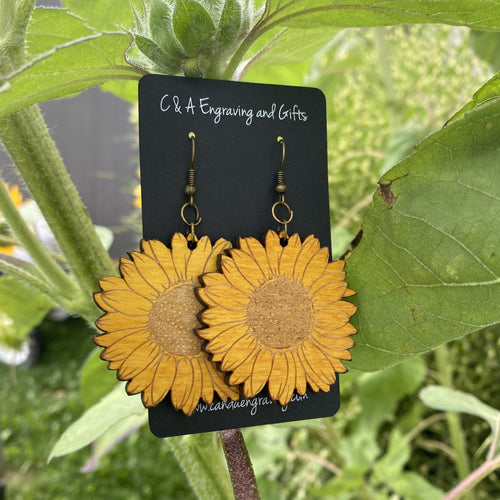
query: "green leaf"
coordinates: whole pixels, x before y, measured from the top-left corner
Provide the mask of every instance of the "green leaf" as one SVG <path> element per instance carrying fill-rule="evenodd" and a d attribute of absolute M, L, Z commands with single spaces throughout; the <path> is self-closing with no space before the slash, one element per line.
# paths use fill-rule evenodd
<path fill-rule="evenodd" d="M 82 367 L 80 374 L 80 395 L 83 402 L 87 408 L 96 404 L 114 388 L 118 383 L 115 373 L 107 369 L 107 364 L 101 360 L 100 355 L 102 351 L 100 348 L 96 348 L 89 354 Z"/>
<path fill-rule="evenodd" d="M 125 391 L 123 384 L 120 384 L 98 403 L 89 409 L 63 433 L 56 443 L 51 452 L 48 460 L 71 453 L 88 445 L 93 442 L 114 426 L 131 416 L 142 416 L 146 411 L 141 402 L 140 395 L 128 396 Z"/>
<path fill-rule="evenodd" d="M 116 26 L 130 27 L 133 23 L 134 19 L 133 12 L 130 6 L 129 0 L 102 0 L 91 2 L 87 0 L 62 0 L 63 6 L 70 9 L 70 11 L 85 19 L 90 26 L 98 31 L 116 29 Z"/>
<path fill-rule="evenodd" d="M 234 42 L 238 40 L 241 32 L 242 16 L 242 7 L 237 0 L 226 0 L 220 17 L 219 24 L 216 37 L 217 37 L 217 43 L 219 50 L 228 51 L 232 51 Z"/>
<path fill-rule="evenodd" d="M 0 276 L 0 344 L 14 349 L 18 349 L 26 339 L 31 330 L 39 324 L 54 305 L 47 297 L 34 289 L 23 284 L 10 276 Z"/>
<path fill-rule="evenodd" d="M 33 104 L 75 93 L 91 87 L 99 85 L 114 79 L 131 79 L 138 80 L 142 73 L 126 63 L 123 56 L 131 41 L 130 36 L 122 33 L 107 33 L 89 36 L 52 49 L 40 55 L 12 75 L 7 77 L 8 83 L 0 91 L 0 119 Z"/>
<path fill-rule="evenodd" d="M 82 19 L 65 10 L 41 7 L 35 9 L 29 24 L 26 38 L 28 59 L 32 59 L 35 56 L 49 51 L 55 47 L 63 45 L 74 40 L 97 34 L 94 30 L 87 26 Z"/>
<path fill-rule="evenodd" d="M 97 469 L 99 465 L 100 460 L 117 445 L 141 427 L 147 423 L 148 419 L 148 413 L 146 412 L 140 415 L 131 415 L 114 425 L 94 442 L 92 448 L 92 453 L 86 464 L 82 467 L 82 471 L 89 472 Z"/>
<path fill-rule="evenodd" d="M 486 404 L 473 395 L 445 387 L 433 385 L 426 387 L 420 391 L 419 396 L 424 403 L 431 408 L 438 410 L 458 412 L 476 416 L 481 418 L 487 422 L 493 431 L 500 424 L 500 411 Z"/>
<path fill-rule="evenodd" d="M 494 99 L 478 107 L 422 142 L 413 153 L 383 177 L 371 208 L 363 224 L 363 238 L 347 262 L 347 277 L 350 287 L 358 292 L 351 300 L 359 307 L 353 321 L 359 332 L 353 337 L 357 345 L 351 350 L 353 361 L 347 364 L 356 369 L 373 370 L 386 367 L 488 326 L 500 322 L 500 256 L 498 252 L 500 245 L 500 144 L 498 140 L 500 127 L 500 99 Z"/>
<path fill-rule="evenodd" d="M 374 464 L 373 472 L 375 481 L 380 484 L 385 484 L 392 485 L 393 481 L 400 475 L 404 467 L 408 461 L 411 455 L 411 448 L 408 442 L 398 429 L 396 427 L 391 433 L 387 453 Z"/>
<path fill-rule="evenodd" d="M 0 15 L 0 37 L 2 37 L 9 29 L 14 18 L 16 10 L 15 1 L 13 0 L 2 0 Z"/>
<path fill-rule="evenodd" d="M 173 30 L 177 39 L 183 47 L 188 57 L 196 57 L 203 53 L 207 47 L 211 47 L 216 35 L 216 27 L 208 11 L 199 3 L 194 0 L 177 0 L 173 13 L 172 20 Z"/>
<path fill-rule="evenodd" d="M 364 374 L 360 377 L 358 395 L 363 410 L 358 421 L 358 427 L 369 428 L 375 432 L 383 422 L 395 414 L 398 402 L 404 397 L 415 392 L 424 381 L 426 374 L 426 366 L 422 358 L 414 358 L 396 366 L 370 374 Z"/>
<path fill-rule="evenodd" d="M 500 33 L 489 32 L 473 30 L 470 35 L 470 42 L 475 52 L 480 58 L 489 63 L 494 70 L 500 69 Z"/>
<path fill-rule="evenodd" d="M 245 71 L 255 63 L 261 66 L 269 66 L 280 65 L 297 62 L 302 62 L 313 55 L 332 40 L 338 31 L 332 29 L 326 30 L 306 30 L 290 29 L 288 28 L 281 31 L 252 58 L 246 66 Z"/>
<path fill-rule="evenodd" d="M 444 492 L 431 484 L 423 477 L 414 472 L 404 472 L 395 478 L 391 485 L 394 491 L 402 498 L 406 500 L 441 500 L 444 496 Z"/>
<path fill-rule="evenodd" d="M 500 72 L 495 75 L 477 90 L 474 94 L 471 101 L 469 102 L 454 115 L 447 123 L 448 124 L 455 120 L 463 117 L 465 113 L 471 110 L 477 106 L 486 102 L 491 99 L 495 98 L 500 97 Z"/>
<path fill-rule="evenodd" d="M 440 23 L 454 25 L 475 27 L 475 29 L 494 30 L 500 30 L 500 0 L 477 0 L 473 2 L 466 0 L 364 0 L 353 2 L 322 0 L 311 2 L 307 0 L 268 0 L 266 12 L 260 22 L 268 28 L 276 25 L 301 28 L 344 27 L 376 26 L 417 23 Z"/>

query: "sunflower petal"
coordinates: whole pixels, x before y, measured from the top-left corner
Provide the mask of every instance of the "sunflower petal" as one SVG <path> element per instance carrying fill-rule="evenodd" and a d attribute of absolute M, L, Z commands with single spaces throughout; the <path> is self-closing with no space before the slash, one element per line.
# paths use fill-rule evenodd
<path fill-rule="evenodd" d="M 313 365 L 316 365 L 317 361 L 314 357 L 310 360 L 304 349 L 304 342 L 298 350 L 298 354 L 305 372 L 306 378 L 312 389 L 316 391 L 321 390 L 327 392 L 329 391 L 330 387 L 329 381 L 324 379 L 321 375 L 317 373 Z"/>
<path fill-rule="evenodd" d="M 187 398 L 184 402 L 182 406 L 182 410 L 188 417 L 192 414 L 196 408 L 201 397 L 202 391 L 202 375 L 200 365 L 198 358 L 193 358 L 191 362 L 193 373 L 193 378 L 190 390 Z"/>
<path fill-rule="evenodd" d="M 216 285 L 201 289 L 198 289 L 198 296 L 206 305 L 219 305 L 227 309 L 234 310 L 241 310 L 248 307 L 249 301 L 249 297 L 239 290 L 237 290 L 228 285 Z"/>
<path fill-rule="evenodd" d="M 153 385 L 151 395 L 154 405 L 159 404 L 166 396 L 170 390 L 176 375 L 176 365 L 175 358 L 171 356 L 164 356 L 162 360 L 159 363 L 154 376 Z"/>
<path fill-rule="evenodd" d="M 135 328 L 146 327 L 148 320 L 147 316 L 134 316 L 136 317 L 127 316 L 120 312 L 109 312 L 96 320 L 96 326 L 100 329 L 107 332 L 131 328 Z"/>
<path fill-rule="evenodd" d="M 304 367 L 301 362 L 297 351 L 291 351 L 291 355 L 292 355 L 295 366 L 296 384 L 296 389 L 299 395 L 304 395 L 307 389 L 307 381 Z"/>
<path fill-rule="evenodd" d="M 231 346 L 227 350 L 225 354 L 221 354 L 221 369 L 224 371 L 231 371 L 241 364 L 253 359 L 252 354 L 254 353 L 257 340 L 252 336 L 247 335 L 240 338 Z M 251 366 L 248 367 L 251 371 Z"/>
<path fill-rule="evenodd" d="M 131 328 L 127 329 L 123 329 L 102 334 L 94 336 L 92 339 L 97 346 L 104 347 L 108 347 L 117 342 L 127 338 L 128 336 L 133 335 L 141 342 L 145 342 L 148 338 L 149 334 L 146 330 L 138 328 Z"/>
<path fill-rule="evenodd" d="M 160 348 L 152 342 L 145 342 L 129 353 L 127 357 L 122 364 L 118 372 L 121 379 L 127 380 L 135 376 L 140 373 L 150 365 L 150 364 L 155 362 Z M 112 349 L 116 344 L 111 347 Z"/>
<path fill-rule="evenodd" d="M 172 258 L 172 253 L 160 240 L 141 240 L 141 249 L 148 255 L 155 259 L 157 263 L 161 266 L 163 272 L 171 284 L 175 283 L 179 280 Z"/>
<path fill-rule="evenodd" d="M 239 245 L 241 249 L 253 258 L 253 259 L 259 267 L 265 279 L 270 278 L 271 272 L 266 251 L 262 244 L 255 238 L 251 237 L 241 238 L 239 241 Z"/>
<path fill-rule="evenodd" d="M 212 249 L 211 241 L 206 235 L 200 238 L 195 247 L 190 253 L 187 260 L 186 275 L 187 279 L 196 279 L 203 273 L 209 256 L 210 256 Z"/>
<path fill-rule="evenodd" d="M 123 278 L 113 277 L 106 277 L 99 280 L 99 285 L 103 291 L 118 290 L 130 291 L 129 287 Z"/>
<path fill-rule="evenodd" d="M 344 282 L 334 282 L 327 284 L 320 289 L 315 292 L 313 301 L 315 306 L 317 305 L 319 306 L 330 305 L 334 302 L 338 301 L 342 298 L 347 287 L 347 284 Z"/>
<path fill-rule="evenodd" d="M 322 382 L 329 386 L 333 384 L 336 381 L 335 370 L 326 354 L 322 352 L 319 348 L 309 341 L 305 341 L 302 345 L 302 349 L 306 358 L 309 360 L 309 364 L 313 366 L 315 372 Z"/>
<path fill-rule="evenodd" d="M 148 315 L 152 308 L 152 302 L 143 296 L 131 291 L 128 292 L 120 290 L 104 292 L 95 298 L 98 305 L 105 310 L 112 311 L 117 311 L 128 316 L 141 316 Z"/>
<path fill-rule="evenodd" d="M 275 231 L 269 230 L 265 236 L 265 248 L 270 271 L 271 275 L 279 275 L 279 264 L 281 257 L 283 249 L 281 245 L 279 235 Z"/>
<path fill-rule="evenodd" d="M 314 277 L 323 275 L 327 267 L 329 256 L 329 252 L 328 248 L 324 247 L 319 249 L 309 260 L 303 269 L 299 268 L 296 272 L 298 280 L 299 279 L 303 282 L 309 283 Z M 302 271 L 302 274 L 299 273 Z"/>
<path fill-rule="evenodd" d="M 279 275 L 288 277 L 292 277 L 296 259 L 301 248 L 301 242 L 300 238 L 298 234 L 293 234 L 288 240 L 286 245 L 283 249 L 280 260 L 279 265 Z"/>
<path fill-rule="evenodd" d="M 121 257 L 119 268 L 122 275 L 129 288 L 136 291 L 144 297 L 153 299 L 157 297 L 158 293 L 142 276 L 134 263 L 131 260 Z"/>
<path fill-rule="evenodd" d="M 267 277 L 263 272 L 261 268 L 253 258 L 243 250 L 233 249 L 231 253 L 231 257 L 237 269 L 242 276 L 256 286 L 264 282 Z"/>
<path fill-rule="evenodd" d="M 270 396 L 272 400 L 279 400 L 280 395 L 286 387 L 289 374 L 288 360 L 282 351 L 275 351 L 273 358 L 273 365 L 269 377 L 268 388 Z"/>
<path fill-rule="evenodd" d="M 172 260 L 177 274 L 180 281 L 183 281 L 187 279 L 187 264 L 191 251 L 188 247 L 186 237 L 180 233 L 175 233 L 172 237 L 171 243 L 172 251 Z"/>
<path fill-rule="evenodd" d="M 211 252 L 206 259 L 206 263 L 203 269 L 199 274 L 202 274 L 217 271 L 217 265 L 219 257 L 223 252 L 231 247 L 231 243 L 221 237 L 213 244 Z"/>
<path fill-rule="evenodd" d="M 251 376 L 248 381 L 248 396 L 246 393 L 246 397 L 252 397 L 260 392 L 268 381 L 272 366 L 272 354 L 270 350 L 263 348 L 257 354 L 254 361 L 253 367 L 251 371 Z"/>
<path fill-rule="evenodd" d="M 160 294 L 170 287 L 171 283 L 167 275 L 158 261 L 151 257 L 143 253 L 137 252 L 131 252 L 130 255 L 138 271 L 145 282 L 146 282 Z M 134 291 L 141 292 L 135 287 L 133 287 Z"/>
<path fill-rule="evenodd" d="M 221 265 L 222 271 L 228 283 L 236 289 L 241 291 L 244 293 L 249 294 L 253 293 L 258 285 L 257 283 L 253 283 L 247 279 L 244 275 L 242 275 L 231 258 L 223 255 L 221 258 Z"/>
<path fill-rule="evenodd" d="M 294 264 L 293 273 L 295 279 L 302 282 L 304 272 L 307 266 L 310 261 L 316 254 L 320 249 L 319 240 L 310 235 L 304 241 L 298 254 Z"/>
<path fill-rule="evenodd" d="M 181 358 L 177 360 L 177 371 L 176 376 L 171 388 L 171 398 L 174 408 L 181 410 L 189 398 L 194 376 L 191 360 L 186 358 Z"/>

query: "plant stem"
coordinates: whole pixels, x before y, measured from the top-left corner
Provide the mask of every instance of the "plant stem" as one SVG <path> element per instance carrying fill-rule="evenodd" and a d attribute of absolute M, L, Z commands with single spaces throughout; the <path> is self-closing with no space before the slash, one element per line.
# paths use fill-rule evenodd
<path fill-rule="evenodd" d="M 488 460 L 476 469 L 446 495 L 442 500 L 453 500 L 470 491 L 474 485 L 490 474 L 492 472 L 500 467 L 500 456 L 493 460 Z"/>
<path fill-rule="evenodd" d="M 98 279 L 107 275 L 115 275 L 116 271 L 107 252 L 100 241 L 95 229 L 74 185 L 71 180 L 54 142 L 51 137 L 38 106 L 32 106 L 0 120 L 0 137 L 53 233 L 82 292 L 85 303 L 76 311 L 91 322 L 99 313 L 92 299 L 92 293 L 98 289 Z"/>
<path fill-rule="evenodd" d="M 230 429 L 219 432 L 226 459 L 235 497 L 236 500 L 259 500 L 260 496 L 257 485 L 253 469 L 247 449 L 240 429 Z"/>
<path fill-rule="evenodd" d="M 454 462 L 458 477 L 462 482 L 470 473 L 470 465 L 468 456 L 466 450 L 465 434 L 462 427 L 460 416 L 457 412 L 446 412 L 450 440 L 455 454 Z M 443 386 L 453 388 L 452 377 L 452 365 L 449 358 L 449 351 L 446 345 L 442 345 L 435 350 L 435 358 L 438 372 L 440 377 L 440 381 Z"/>
<path fill-rule="evenodd" d="M 29 254 L 38 269 L 56 290 L 61 297 L 73 297 L 78 294 L 78 289 L 75 284 L 67 274 L 59 267 L 29 228 L 12 201 L 6 188 L 3 182 L 0 182 L 0 211 L 5 218 L 18 241 L 25 249 Z"/>

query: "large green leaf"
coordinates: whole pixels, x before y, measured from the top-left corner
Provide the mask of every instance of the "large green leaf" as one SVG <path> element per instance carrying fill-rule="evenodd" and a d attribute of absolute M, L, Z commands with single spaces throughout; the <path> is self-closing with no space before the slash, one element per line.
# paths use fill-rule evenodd
<path fill-rule="evenodd" d="M 320 0 L 313 2 L 309 0 L 268 0 L 264 16 L 261 20 L 262 24 L 268 27 L 277 25 L 302 28 L 341 27 L 374 26 L 416 23 L 438 23 L 469 26 L 479 29 L 496 31 L 500 30 L 500 0 L 430 0 L 360 0 L 355 2 L 343 1 Z"/>
<path fill-rule="evenodd" d="M 0 119 L 33 104 L 79 92 L 88 88 L 99 85 L 114 79 L 138 79 L 142 74 L 127 64 L 122 57 L 130 42 L 130 36 L 119 33 L 107 33 L 90 36 L 53 49 L 25 66 L 8 79 L 8 84 L 1 89 L 0 96 Z"/>
<path fill-rule="evenodd" d="M 71 453 L 88 445 L 96 440 L 116 425 L 120 424 L 124 421 L 134 417 L 134 424 L 137 424 L 137 419 L 147 414 L 141 402 L 140 396 L 128 396 L 124 389 L 123 384 L 120 384 L 98 403 L 89 409 L 62 434 L 54 446 L 50 454 L 49 459 Z"/>
<path fill-rule="evenodd" d="M 68 8 L 74 13 L 86 20 L 89 25 L 98 31 L 114 29 L 117 25 L 129 28 L 133 23 L 134 19 L 133 12 L 130 6 L 131 1 L 127 0 L 101 0 L 97 1 L 79 0 L 63 0 L 63 6 Z"/>
<path fill-rule="evenodd" d="M 35 10 L 28 29 L 27 39 L 28 45 L 28 62 L 13 73 L 2 77 L 6 82 L 0 89 L 0 118 L 33 104 L 81 91 L 87 88 L 99 85 L 111 80 L 138 79 L 143 74 L 125 62 L 124 55 L 131 42 L 131 36 L 125 33 L 97 33 L 85 25 L 84 21 L 64 10 L 39 8 Z"/>
<path fill-rule="evenodd" d="M 374 370 L 391 365 L 488 326 L 500 322 L 500 97 L 484 103 L 422 142 L 413 153 L 383 177 L 371 208 L 363 224 L 364 233 L 361 242 L 347 262 L 348 284 L 359 293 L 353 299 L 359 309 L 353 320 L 358 330 L 349 367 L 362 370 Z"/>
<path fill-rule="evenodd" d="M 500 72 L 495 75 L 477 90 L 474 94 L 471 100 L 460 109 L 448 122 L 449 123 L 459 118 L 463 117 L 466 112 L 471 110 L 475 107 L 490 100 L 495 98 L 500 97 Z"/>

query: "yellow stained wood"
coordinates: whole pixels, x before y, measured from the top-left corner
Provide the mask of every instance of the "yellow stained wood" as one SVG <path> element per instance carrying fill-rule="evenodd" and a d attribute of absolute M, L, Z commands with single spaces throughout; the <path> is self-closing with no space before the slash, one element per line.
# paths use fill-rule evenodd
<path fill-rule="evenodd" d="M 345 287 L 343 262 L 329 263 L 328 249 L 320 247 L 319 241 L 312 234 L 302 241 L 298 234 L 291 235 L 286 246 L 281 246 L 279 234 L 269 230 L 264 239 L 264 245 L 253 238 L 239 238 L 239 249 L 228 251 L 229 255 L 222 257 L 220 275 L 208 274 L 200 278 L 204 287 L 198 291 L 200 300 L 208 307 L 200 316 L 206 327 L 197 331 L 207 342 L 206 351 L 213 354 L 215 360 L 220 361 L 220 367 L 230 373 L 229 381 L 233 384 L 242 383 L 245 397 L 253 397 L 267 384 L 270 397 L 283 405 L 288 403 L 294 391 L 304 395 L 307 383 L 313 391 L 328 391 L 336 379 L 336 373 L 345 371 L 341 359 L 351 359 L 347 348 L 354 344 L 348 337 L 356 332 L 352 325 L 345 326 L 356 307 L 340 300 L 355 293 Z"/>
<path fill-rule="evenodd" d="M 238 388 L 225 384 L 224 377 L 202 349 L 203 341 L 195 332 L 201 325 L 196 317 L 202 308 L 193 291 L 199 286 L 198 276 L 202 273 L 216 271 L 216 255 L 231 245 L 221 238 L 213 245 L 207 237 L 201 238 L 195 249 L 190 249 L 184 236 L 177 232 L 172 239 L 171 248 L 156 240 L 141 241 L 141 252 L 130 252 L 131 259 L 122 259 L 120 264 L 121 278 L 102 278 L 101 283 L 101 292 L 95 294 L 95 302 L 105 313 L 96 323 L 105 333 L 94 337 L 94 343 L 104 348 L 100 357 L 109 362 L 108 367 L 116 371 L 119 379 L 128 381 L 126 389 L 129 394 L 141 394 L 145 407 L 154 407 L 170 393 L 173 406 L 187 415 L 193 414 L 200 399 L 211 404 L 215 392 L 225 401 L 229 398 L 234 400 L 239 398 Z"/>

